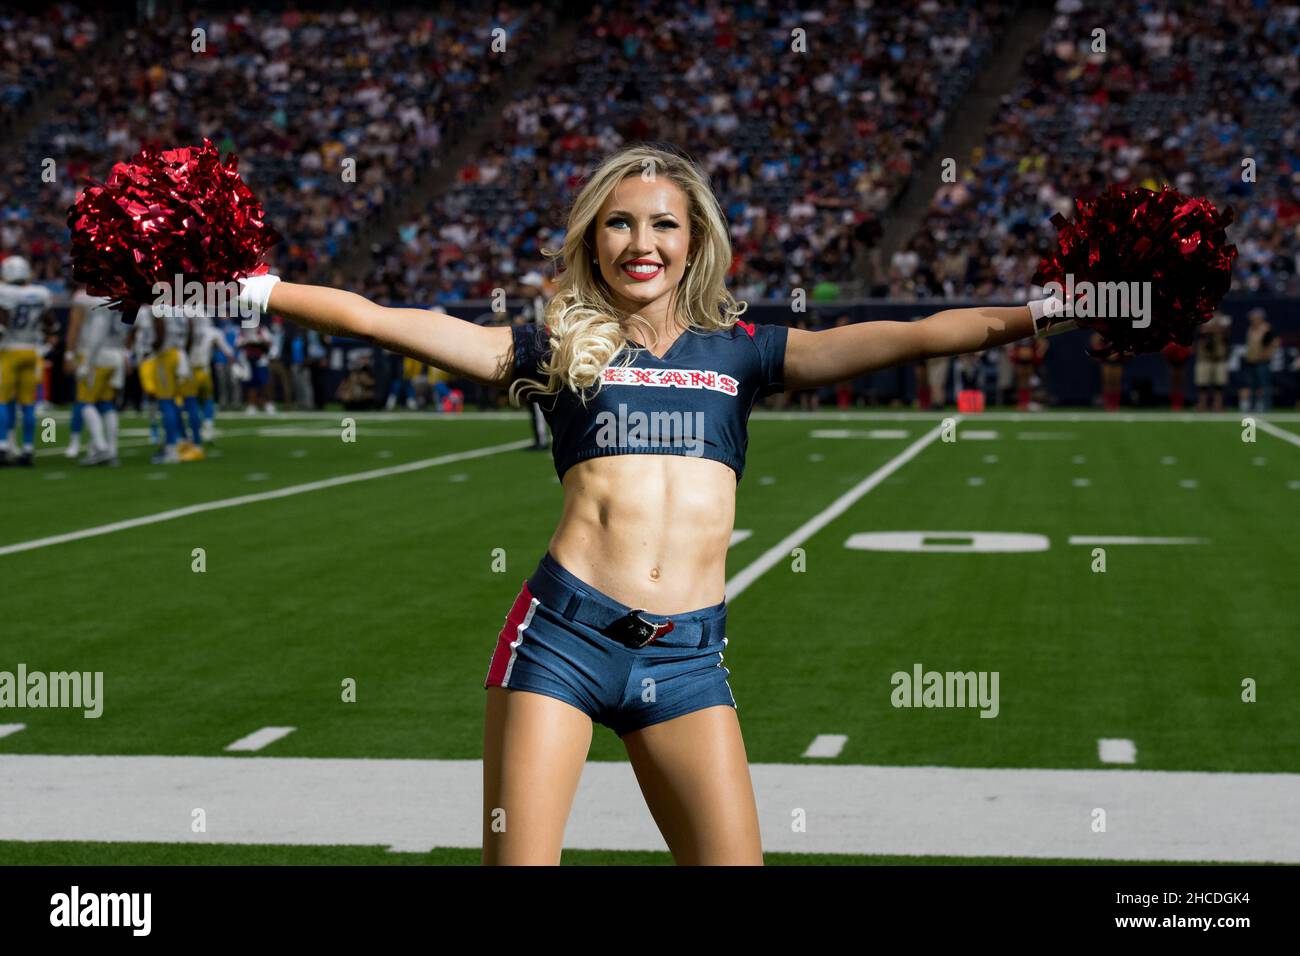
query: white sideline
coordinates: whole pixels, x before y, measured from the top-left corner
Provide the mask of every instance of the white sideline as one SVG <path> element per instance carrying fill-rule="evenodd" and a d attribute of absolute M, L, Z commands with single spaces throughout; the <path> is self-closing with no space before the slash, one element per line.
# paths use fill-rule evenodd
<path fill-rule="evenodd" d="M 444 464 L 476 458 L 527 447 L 532 443 L 529 439 L 449 454 L 388 467 L 350 474 L 258 493 L 211 501 L 80 530 L 0 547 L 0 557 L 7 555 L 108 534 L 206 512 L 235 507 L 386 477 L 418 471 Z"/>
<path fill-rule="evenodd" d="M 1059 770 L 780 764 L 751 764 L 765 851 L 812 853 L 1300 863 L 1300 774 L 1171 772 L 1119 769 Z M 481 846 L 482 764 L 477 760 L 342 759 L 251 757 L 169 757 L 0 755 L 0 840 L 336 845 L 375 845 L 408 851 Z M 629 762 L 588 762 L 564 834 L 567 849 L 666 850 L 645 803 Z M 205 810 L 207 832 L 190 832 L 195 808 Z M 1092 832 L 1093 810 L 1106 810 L 1107 832 Z M 790 822 L 796 809 L 806 814 L 806 832 L 794 832 Z"/>

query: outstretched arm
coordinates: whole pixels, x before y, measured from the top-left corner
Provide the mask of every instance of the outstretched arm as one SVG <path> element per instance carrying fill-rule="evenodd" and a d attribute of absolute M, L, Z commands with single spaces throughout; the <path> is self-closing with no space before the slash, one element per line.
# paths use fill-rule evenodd
<path fill-rule="evenodd" d="M 1034 317 L 1029 306 L 1014 307 L 981 307 L 945 310 L 915 322 L 871 321 L 817 331 L 790 329 L 785 356 L 785 383 L 788 390 L 796 390 L 841 382 L 875 370 L 941 356 L 962 354 L 991 348 L 1035 334 Z"/>
<path fill-rule="evenodd" d="M 513 364 L 513 340 L 510 327 L 483 327 L 437 311 L 383 307 L 355 293 L 325 287 L 279 281 L 271 285 L 262 309 L 323 333 L 358 338 L 487 385 L 505 385 L 509 380 Z M 243 280 L 246 289 L 253 289 L 266 276 Z"/>

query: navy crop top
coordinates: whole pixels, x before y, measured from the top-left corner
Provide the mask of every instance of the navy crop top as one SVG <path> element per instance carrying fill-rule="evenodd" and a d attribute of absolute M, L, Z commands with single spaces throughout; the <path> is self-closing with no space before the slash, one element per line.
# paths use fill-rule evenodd
<path fill-rule="evenodd" d="M 738 483 L 744 472 L 748 417 L 757 399 L 784 391 L 784 362 L 788 327 L 737 322 L 734 328 L 709 332 L 683 331 L 661 359 L 637 346 L 634 361 L 624 366 L 629 348 L 622 349 L 602 372 L 600 391 L 590 390 L 585 408 L 576 393 L 565 387 L 556 395 L 539 395 L 536 399 L 552 430 L 554 466 L 561 481 L 570 467 L 592 457 L 627 454 L 663 454 L 696 456 L 720 461 L 735 470 Z M 522 377 L 546 381 L 537 369 L 549 350 L 549 336 L 543 325 L 513 325 L 514 365 L 511 383 Z"/>

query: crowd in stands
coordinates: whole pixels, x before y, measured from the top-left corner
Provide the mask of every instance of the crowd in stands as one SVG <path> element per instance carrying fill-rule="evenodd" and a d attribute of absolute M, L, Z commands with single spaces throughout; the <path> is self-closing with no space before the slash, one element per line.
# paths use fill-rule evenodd
<path fill-rule="evenodd" d="M 672 142 L 696 156 L 711 175 L 732 228 L 735 258 L 730 281 L 740 299 L 779 302 L 801 287 L 820 300 L 853 295 L 1022 298 L 1052 229 L 1049 216 L 1114 181 L 1204 194 L 1236 210 L 1237 292 L 1300 294 L 1300 14 L 1298 8 L 1246 0 L 1194 5 L 1132 0 L 1063 0 L 980 146 L 960 164 L 958 180 L 940 187 L 922 227 L 877 276 L 866 269 L 881 223 L 1009 18 L 1006 5 L 944 0 L 897 6 L 831 0 L 812 11 L 791 0 L 738 6 L 659 0 L 630 7 L 598 5 L 573 32 L 570 49 L 504 108 L 487 148 L 458 170 L 455 184 L 381 247 L 362 291 L 384 300 L 428 304 L 547 289 L 554 271 L 542 250 L 558 246 L 568 205 L 588 168 L 609 150 L 633 139 Z M 61 76 L 73 76 L 73 96 L 0 159 L 0 250 L 23 247 L 39 278 L 56 280 L 65 271 L 66 212 L 84 176 L 101 177 L 145 142 L 172 146 L 208 138 L 234 153 L 285 239 L 272 264 L 287 278 L 321 277 L 355 229 L 439 161 L 445 143 L 480 119 L 481 102 L 553 38 L 540 7 L 500 7 L 491 14 L 452 4 L 421 10 L 177 14 L 143 22 L 115 42 L 110 57 L 95 49 L 100 29 L 84 10 L 65 2 L 38 15 L 0 9 L 0 121 Z M 490 49 L 495 26 L 507 29 L 506 52 Z M 56 161 L 57 183 L 42 182 L 42 162 Z M 344 159 L 355 159 L 355 182 L 341 171 Z"/>
<path fill-rule="evenodd" d="M 36 97 L 61 81 L 69 73 L 81 67 L 86 53 L 97 41 L 99 24 L 74 4 L 64 3 L 47 6 L 37 14 L 6 5 L 0 7 L 0 128 L 6 126 L 31 107 Z"/>
<path fill-rule="evenodd" d="M 325 269 L 357 227 L 406 190 L 419 174 L 437 165 L 443 146 L 476 120 L 483 98 L 512 75 L 525 51 L 540 44 L 544 25 L 541 10 L 502 6 L 498 12 L 444 2 L 435 9 L 353 10 L 213 13 L 191 11 L 141 23 L 98 49 L 61 61 L 41 52 L 55 41 L 31 42 L 25 60 L 40 64 L 39 77 L 60 69 L 73 79 L 72 96 L 0 159 L 0 250 L 24 247 L 39 279 L 59 279 L 66 270 L 67 211 L 86 177 L 104 179 L 114 162 L 128 158 L 146 143 L 167 148 L 210 140 L 222 151 L 238 154 L 241 174 L 267 206 L 268 218 L 286 238 L 272 253 L 274 267 L 286 278 L 302 280 Z M 42 180 L 44 159 L 56 160 L 57 184 Z M 506 29 L 505 51 L 493 50 L 493 29 Z M 22 56 L 0 67 L 21 72 Z"/>
<path fill-rule="evenodd" d="M 571 53 L 514 96 L 482 153 L 459 169 L 456 185 L 400 229 L 378 256 L 367 288 L 385 300 L 421 303 L 487 298 L 495 287 L 514 295 L 547 287 L 554 270 L 542 250 L 559 247 L 569 205 L 585 175 L 603 155 L 629 141 L 661 141 L 692 153 L 709 173 L 731 226 L 735 258 L 729 280 L 740 299 L 782 300 L 797 286 L 816 298 L 835 298 L 854 291 L 855 257 L 879 235 L 881 216 L 903 189 L 1009 17 L 1006 3 L 965 0 L 926 0 L 909 6 L 833 0 L 811 5 L 786 0 L 740 5 L 657 0 L 633 5 L 598 5 L 576 30 Z"/>
<path fill-rule="evenodd" d="M 890 261 L 886 293 L 895 298 L 931 296 L 1023 300 L 1042 251 L 1056 233 L 1049 220 L 1054 212 L 1073 215 L 1072 197 L 1094 195 L 1113 182 L 1158 189 L 1165 184 L 1234 209 L 1235 221 L 1228 234 L 1238 247 L 1234 292 L 1300 295 L 1300 7 L 1243 0 L 1193 4 L 1124 0 L 1059 0 L 1051 27 L 1025 61 L 1016 87 L 1004 100 L 981 146 L 959 162 L 960 177 L 939 189 L 918 232 Z M 1097 28 L 1104 31 L 1105 52 L 1094 52 Z"/>
<path fill-rule="evenodd" d="M 737 4 L 661 0 L 635 5 L 596 5 L 585 20 L 560 33 L 549 9 L 522 1 L 482 10 L 443 2 L 434 9 L 176 13 L 141 23 L 110 40 L 83 7 L 64 2 L 36 15 L 0 8 L 0 125 L 27 109 L 54 82 L 70 83 L 70 95 L 0 157 L 0 256 L 19 249 L 33 264 L 38 281 L 67 280 L 67 210 L 87 177 L 99 178 L 145 143 L 168 147 L 208 139 L 232 153 L 285 241 L 272 251 L 272 267 L 286 279 L 348 286 L 381 301 L 431 306 L 506 294 L 530 299 L 553 289 L 554 266 L 543 251 L 560 247 L 569 203 L 598 159 L 629 141 L 664 142 L 689 152 L 709 173 L 730 225 L 735 256 L 728 281 L 739 299 L 783 303 L 800 287 L 816 302 L 868 295 L 1024 300 L 1042 250 L 1054 234 L 1049 217 L 1112 183 L 1175 187 L 1235 208 L 1236 292 L 1300 295 L 1300 8 L 1247 0 L 1191 5 L 1156 0 L 1062 0 L 977 150 L 958 162 L 958 180 L 940 187 L 917 234 L 876 272 L 870 254 L 890 211 L 1009 24 L 1007 0 L 923 0 L 907 5 L 830 0 L 808 10 L 795 0 Z M 403 198 L 420 175 L 442 163 L 449 146 L 486 118 L 492 131 L 486 145 L 455 171 L 454 183 L 377 247 L 365 281 L 349 283 L 335 266 L 357 228 Z M 272 376 L 277 399 L 315 405 L 337 390 L 301 370 L 326 368 L 327 344 L 290 331 L 286 376 Z M 518 66 L 542 55 L 554 61 L 531 83 L 518 83 Z M 505 91 L 510 97 L 498 116 L 484 117 L 483 103 Z M 498 26 L 509 40 L 504 51 L 492 45 Z M 55 160 L 55 182 L 42 177 L 48 159 Z"/>

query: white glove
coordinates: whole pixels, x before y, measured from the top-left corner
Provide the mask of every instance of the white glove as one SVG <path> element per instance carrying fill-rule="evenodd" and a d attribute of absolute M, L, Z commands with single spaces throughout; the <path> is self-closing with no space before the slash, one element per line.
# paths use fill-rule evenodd
<path fill-rule="evenodd" d="M 260 315 L 267 312 L 270 292 L 274 285 L 281 281 L 279 277 L 271 273 L 238 279 L 241 289 L 239 301 L 242 308 Z"/>
<path fill-rule="evenodd" d="M 1077 323 L 1072 319 L 1052 320 L 1064 312 L 1064 302 L 1060 299 L 1053 296 L 1042 299 L 1028 301 L 1027 306 L 1031 313 L 1035 338 L 1044 338 L 1048 336 L 1077 329 Z"/>
<path fill-rule="evenodd" d="M 192 378 L 192 372 L 190 363 L 186 352 L 182 349 L 179 354 L 176 373 L 178 381 L 187 382 Z"/>

